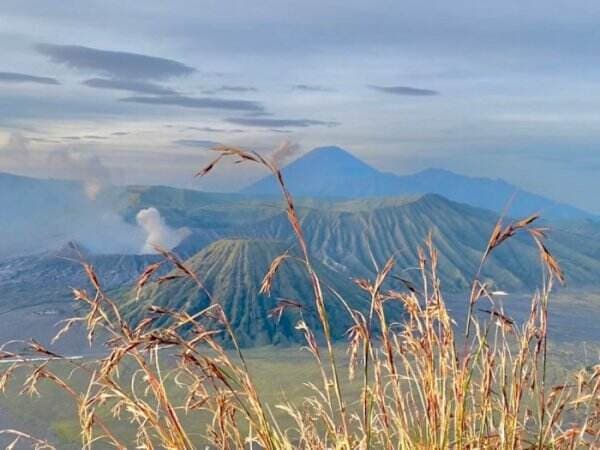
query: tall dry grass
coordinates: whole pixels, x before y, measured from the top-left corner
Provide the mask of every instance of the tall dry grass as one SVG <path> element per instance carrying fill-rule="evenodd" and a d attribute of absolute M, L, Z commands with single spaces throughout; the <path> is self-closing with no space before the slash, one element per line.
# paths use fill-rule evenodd
<path fill-rule="evenodd" d="M 71 396 L 80 421 L 82 449 L 103 447 L 186 450 L 207 446 L 224 449 L 247 448 L 282 449 L 462 449 L 589 448 L 600 447 L 600 365 L 579 371 L 563 385 L 547 385 L 548 304 L 554 283 L 564 281 L 563 272 L 544 243 L 547 231 L 536 227 L 537 215 L 506 225 L 499 221 L 482 256 L 481 268 L 494 251 L 517 234 L 529 234 L 537 246 L 544 275 L 539 290 L 532 296 L 529 315 L 523 323 L 517 323 L 496 303 L 488 287 L 476 274 L 467 307 L 468 313 L 464 333 L 458 330 L 445 304 L 437 272 L 438 257 L 430 238 L 419 252 L 420 287 L 407 282 L 405 291 L 386 289 L 386 280 L 393 276 L 394 262 L 391 258 L 372 280 L 355 280 L 370 301 L 368 311 L 356 311 L 334 291 L 339 305 L 326 305 L 323 286 L 314 269 L 294 202 L 277 167 L 259 154 L 232 147 L 218 147 L 218 157 L 197 175 L 204 176 L 226 157 L 266 167 L 278 181 L 313 294 L 313 305 L 319 320 L 323 341 L 302 321 L 296 327 L 303 334 L 321 375 L 320 380 L 310 380 L 313 392 L 298 405 L 287 402 L 273 406 L 290 417 L 294 426 L 285 426 L 262 400 L 228 320 L 215 298 L 209 308 L 192 315 L 155 306 L 134 326 L 124 319 L 118 302 L 106 294 L 91 265 L 84 266 L 94 290 L 73 290 L 75 300 L 87 306 L 87 315 L 67 321 L 59 336 L 78 322 L 87 326 L 89 340 L 108 335 L 109 354 L 96 363 L 64 361 L 88 376 L 87 388 L 77 390 L 44 363 L 32 364 L 24 356 L 0 375 L 0 389 L 4 389 L 16 370 L 29 367 L 29 375 L 22 387 L 22 394 L 36 394 L 41 381 L 48 381 Z M 174 253 L 163 251 L 164 263 L 149 266 L 137 283 L 138 294 L 152 279 L 165 284 L 175 278 L 188 277 L 203 290 L 202 275 L 192 272 Z M 327 311 L 335 306 L 345 308 L 354 323 L 347 333 L 348 366 L 337 361 Z M 129 421 L 136 434 L 135 442 L 122 442 L 111 428 L 110 416 Z M 267 294 L 287 254 L 273 260 L 260 289 Z M 27 441 L 36 449 L 53 448 L 49 443 L 13 430 L 4 430 L 18 442 Z M 402 304 L 405 319 L 400 324 L 388 320 L 386 304 Z M 206 425 L 187 428 L 183 419 L 194 412 L 203 412 Z M 232 343 L 236 352 L 226 350 L 210 322 L 216 322 Z M 342 377 L 355 378 L 360 385 L 358 398 L 345 390 Z M 167 348 L 176 357 L 176 367 L 162 365 L 158 352 Z M 272 313 L 276 317 L 301 304 L 286 299 Z M 172 264 L 178 274 L 155 278 L 161 264 Z M 29 343 L 32 352 L 52 358 L 63 358 L 34 343 Z M 186 392 L 182 400 L 165 387 L 171 382 Z M 3 348 L 0 357 L 13 359 L 21 356 Z M 167 315 L 169 325 L 155 328 L 154 323 Z"/>

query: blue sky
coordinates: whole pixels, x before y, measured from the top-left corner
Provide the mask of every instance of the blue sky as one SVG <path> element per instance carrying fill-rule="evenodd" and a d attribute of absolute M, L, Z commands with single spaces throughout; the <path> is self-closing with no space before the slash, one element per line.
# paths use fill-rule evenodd
<path fill-rule="evenodd" d="M 339 144 L 380 169 L 404 174 L 428 167 L 444 167 L 465 174 L 505 178 L 528 189 L 598 212 L 600 156 L 600 3 L 589 1 L 478 2 L 474 1 L 344 1 L 153 1 L 3 1 L 0 5 L 0 169 L 43 176 L 76 177 L 92 171 L 117 183 L 161 183 L 231 191 L 256 177 L 257 173 L 223 170 L 200 184 L 190 177 L 208 158 L 206 147 L 218 141 L 267 151 L 288 138 L 303 152 L 319 145 Z"/>

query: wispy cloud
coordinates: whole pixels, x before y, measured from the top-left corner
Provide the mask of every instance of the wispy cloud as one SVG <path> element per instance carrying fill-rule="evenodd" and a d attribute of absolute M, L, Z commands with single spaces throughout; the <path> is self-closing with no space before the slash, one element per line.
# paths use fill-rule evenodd
<path fill-rule="evenodd" d="M 193 97 L 172 95 L 170 96 L 158 96 L 154 97 L 140 96 L 133 96 L 120 99 L 120 101 L 125 102 L 155 105 L 161 105 L 178 106 L 188 108 L 227 110 L 252 111 L 262 111 L 264 108 L 260 102 L 236 99 L 226 99 L 214 97 Z"/>
<path fill-rule="evenodd" d="M 110 79 L 98 78 L 93 78 L 83 81 L 83 84 L 92 88 L 133 92 L 145 94 L 160 95 L 176 95 L 177 91 L 157 84 L 143 81 L 131 80 Z"/>
<path fill-rule="evenodd" d="M 184 128 L 183 131 L 194 131 L 211 132 L 215 132 L 215 133 L 228 131 L 226 129 L 222 128 L 216 128 L 207 126 L 203 127 L 190 126 Z"/>
<path fill-rule="evenodd" d="M 211 148 L 220 144 L 215 141 L 208 140 L 188 139 L 181 139 L 173 141 L 174 144 L 182 146 L 190 147 L 207 148 Z"/>
<path fill-rule="evenodd" d="M 105 140 L 109 138 L 105 136 L 95 135 L 85 135 L 84 137 L 85 139 L 100 140 Z"/>
<path fill-rule="evenodd" d="M 319 126 L 334 127 L 339 125 L 339 122 L 329 121 L 324 121 L 308 119 L 281 119 L 259 118 L 228 118 L 226 121 L 233 124 L 251 127 L 278 128 L 304 128 L 314 126 Z"/>
<path fill-rule="evenodd" d="M 294 90 L 308 92 L 332 92 L 335 90 L 334 89 L 327 87 L 319 85 L 299 84 L 297 84 L 292 86 L 293 91 Z"/>
<path fill-rule="evenodd" d="M 198 131 L 212 133 L 244 133 L 245 131 L 241 129 L 234 129 L 216 128 L 207 126 L 203 127 L 188 126 L 190 127 L 186 127 L 181 131 Z"/>
<path fill-rule="evenodd" d="M 165 58 L 151 56 L 135 53 L 105 50 L 73 45 L 37 44 L 35 48 L 38 52 L 50 58 L 51 61 L 76 69 L 96 72 L 120 79 L 147 79 L 162 80 L 174 77 L 190 75 L 196 70 L 180 62 Z"/>
<path fill-rule="evenodd" d="M 270 112 L 266 111 L 252 111 L 254 112 L 249 112 L 245 114 L 246 116 L 251 117 L 267 117 L 274 116 L 274 114 Z"/>
<path fill-rule="evenodd" d="M 395 95 L 406 96 L 430 96 L 439 95 L 439 92 L 434 90 L 417 88 L 408 86 L 389 86 L 369 85 L 370 88 L 377 91 Z"/>
<path fill-rule="evenodd" d="M 43 77 L 20 73 L 8 72 L 0 72 L 0 83 L 32 83 L 48 85 L 60 85 L 60 82 L 54 78 L 47 77 Z"/>
<path fill-rule="evenodd" d="M 236 86 L 224 85 L 217 88 L 213 89 L 204 90 L 203 92 L 207 94 L 222 93 L 241 93 L 258 92 L 257 88 L 249 86 Z"/>
<path fill-rule="evenodd" d="M 0 150 L 0 170 L 17 171 L 28 174 L 37 174 L 43 171 L 46 175 L 58 178 L 79 180 L 83 182 L 86 193 L 93 200 L 105 184 L 110 184 L 111 174 L 109 170 L 96 154 L 83 151 L 75 151 L 63 148 L 55 148 L 48 152 L 41 152 L 33 151 L 29 146 L 29 140 L 18 133 L 13 133 L 9 136 L 9 140 Z"/>
<path fill-rule="evenodd" d="M 25 139 L 27 140 L 27 141 L 39 143 L 53 144 L 57 144 L 61 142 L 53 139 L 45 138 L 40 138 L 30 137 Z"/>

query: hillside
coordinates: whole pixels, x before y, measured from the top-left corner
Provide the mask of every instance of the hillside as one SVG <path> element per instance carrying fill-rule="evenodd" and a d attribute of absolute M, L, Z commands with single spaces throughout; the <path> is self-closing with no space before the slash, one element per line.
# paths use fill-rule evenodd
<path fill-rule="evenodd" d="M 305 301 L 313 296 L 301 267 L 286 264 L 272 299 L 257 295 L 258 287 L 272 259 L 286 249 L 296 252 L 295 241 L 280 199 L 272 197 L 209 193 L 165 187 L 132 186 L 105 190 L 96 201 L 101 205 L 110 205 L 121 226 L 133 227 L 137 211 L 155 206 L 169 226 L 190 228 L 191 234 L 174 250 L 196 270 L 229 313 L 245 345 L 256 343 L 285 342 L 296 337 L 293 326 L 297 318 L 292 315 L 277 326 L 266 316 L 279 296 Z M 354 301 L 361 301 L 349 279 L 356 277 L 373 277 L 375 264 L 382 266 L 390 255 L 397 261 L 393 275 L 418 283 L 417 248 L 431 232 L 440 255 L 439 272 L 446 291 L 462 293 L 468 289 L 497 218 L 497 213 L 449 200 L 437 194 L 415 194 L 404 197 L 393 196 L 363 199 L 299 198 L 296 204 L 313 259 L 325 281 Z M 0 260 L 0 312 L 69 299 L 71 287 L 86 287 L 88 282 L 78 261 L 82 257 L 94 265 L 107 290 L 131 285 L 148 264 L 157 260 L 157 256 L 134 255 L 140 249 L 136 242 L 132 252 L 99 254 L 85 244 L 78 244 L 80 256 L 70 244 L 56 250 L 45 250 L 32 255 Z M 600 278 L 600 249 L 594 220 L 559 221 L 551 234 L 549 246 L 564 268 L 570 286 L 581 288 L 598 286 Z M 539 286 L 540 278 L 537 250 L 527 236 L 516 238 L 493 255 L 482 274 L 499 289 L 511 292 L 523 292 Z M 196 311 L 209 300 L 187 281 L 178 280 L 162 287 L 150 286 L 141 302 L 129 305 L 130 317 L 138 319 L 143 308 L 153 303 Z M 88 211 L 86 223 L 110 235 L 119 233 L 97 220 L 95 204 Z M 348 158 L 344 170 L 349 177 L 362 177 L 362 165 Z M 27 198 L 30 205 L 48 182 L 47 195 L 53 195 L 53 182 L 41 180 L 42 185 Z M 77 198 L 80 186 L 67 184 L 60 185 Z M 329 303 L 334 316 L 343 312 L 333 298 Z M 344 320 L 335 321 L 336 330 L 343 330 Z M 403 285 L 397 280 L 389 285 L 400 289 Z M 78 228 L 83 222 L 73 220 L 72 226 Z M 31 236 L 22 233 L 21 238 L 26 242 Z"/>
<path fill-rule="evenodd" d="M 237 194 L 226 194 L 206 192 L 162 186 L 129 186 L 125 188 L 115 188 L 103 194 L 108 198 L 112 197 L 116 198 L 116 207 L 122 217 L 129 222 L 135 222 L 135 216 L 140 209 L 151 207 L 157 208 L 172 227 L 187 227 L 201 229 L 223 230 L 255 219 L 253 213 L 268 214 L 267 202 L 259 200 L 249 200 Z M 272 213 L 277 212 L 274 207 Z M 256 208 L 261 208 L 257 212 Z"/>
<path fill-rule="evenodd" d="M 221 305 L 230 321 L 240 343 L 245 346 L 283 343 L 300 340 L 301 336 L 294 328 L 300 316 L 318 330 L 315 313 L 312 307 L 313 293 L 306 272 L 297 260 L 289 260 L 282 265 L 274 283 L 271 296 L 259 295 L 260 285 L 273 259 L 287 250 L 288 246 L 280 242 L 264 240 L 236 239 L 224 239 L 216 242 L 186 261 L 186 265 L 198 275 L 210 293 L 213 301 Z M 186 278 L 172 281 L 160 286 L 154 283 L 145 288 L 142 298 L 138 301 L 133 300 L 127 306 L 127 315 L 135 321 L 139 319 L 151 304 L 194 314 L 211 305 L 211 300 L 193 281 Z M 346 278 L 317 263 L 324 286 L 334 287 L 357 308 L 361 304 L 360 295 L 357 288 Z M 325 289 L 334 336 L 339 338 L 350 323 L 346 313 L 335 298 Z M 297 311 L 287 311 L 278 324 L 269 314 L 280 298 L 291 299 L 305 305 L 301 313 Z"/>
<path fill-rule="evenodd" d="M 389 256 L 395 256 L 398 269 L 405 270 L 404 276 L 411 278 L 415 273 L 413 269 L 416 264 L 417 247 L 422 245 L 429 232 L 433 235 L 434 242 L 440 254 L 440 274 L 446 288 L 455 291 L 467 290 L 478 267 L 482 254 L 498 216 L 492 212 L 453 202 L 434 194 L 415 197 L 337 202 L 312 203 L 312 207 L 300 208 L 301 222 L 311 250 L 315 256 L 334 269 L 348 275 L 363 276 L 374 273 L 372 260 L 381 266 Z M 504 247 L 499 249 L 488 262 L 483 273 L 500 288 L 511 291 L 530 289 L 539 285 L 540 276 L 537 250 L 527 235 L 513 239 Z M 549 245 L 565 269 L 569 283 L 576 286 L 597 285 L 600 272 L 600 243 L 557 229 L 552 231 Z M 249 232 L 266 238 L 293 241 L 292 232 L 285 215 L 269 219 L 255 225 Z"/>
<path fill-rule="evenodd" d="M 346 199 L 357 198 L 403 196 L 416 194 L 435 193 L 455 201 L 499 212 L 503 211 L 510 199 L 514 196 L 509 213 L 515 216 L 528 215 L 535 211 L 541 212 L 546 219 L 587 218 L 594 216 L 590 213 L 579 209 L 521 189 L 503 180 L 478 177 L 470 177 L 439 169 L 429 169 L 410 175 L 402 176 L 379 171 L 363 162 L 345 150 L 338 147 L 319 147 L 302 156 L 283 168 L 283 174 L 289 189 L 296 196 Z M 278 190 L 273 177 L 265 177 L 240 192 L 250 195 L 276 195 Z"/>
<path fill-rule="evenodd" d="M 95 255 L 76 243 L 69 243 L 60 249 L 29 256 L 8 259 L 0 262 L 0 315 L 10 310 L 42 304 L 71 301 L 72 295 L 71 288 L 90 288 L 88 279 L 80 262 L 84 260 L 93 266 L 102 284 L 105 289 L 113 289 L 132 282 L 145 268 L 148 264 L 157 261 L 158 257 L 151 255 Z"/>

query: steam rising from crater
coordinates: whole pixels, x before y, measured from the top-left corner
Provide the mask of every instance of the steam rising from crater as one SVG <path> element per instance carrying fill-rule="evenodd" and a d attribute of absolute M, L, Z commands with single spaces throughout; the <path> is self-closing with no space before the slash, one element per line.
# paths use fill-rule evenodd
<path fill-rule="evenodd" d="M 18 132 L 13 132 L 4 146 L 0 147 L 0 170 L 36 177 L 47 177 L 77 181 L 81 183 L 85 194 L 89 199 L 94 200 L 103 188 L 111 183 L 111 173 L 96 154 L 79 149 L 67 148 L 56 148 L 49 150 L 37 150 L 30 147 L 30 140 Z"/>
<path fill-rule="evenodd" d="M 146 234 L 146 239 L 140 253 L 147 254 L 156 253 L 156 247 L 163 248 L 170 250 L 178 245 L 190 234 L 190 230 L 186 228 L 174 229 L 168 226 L 157 209 L 153 207 L 150 207 L 139 211 L 136 217 L 136 221 Z"/>

